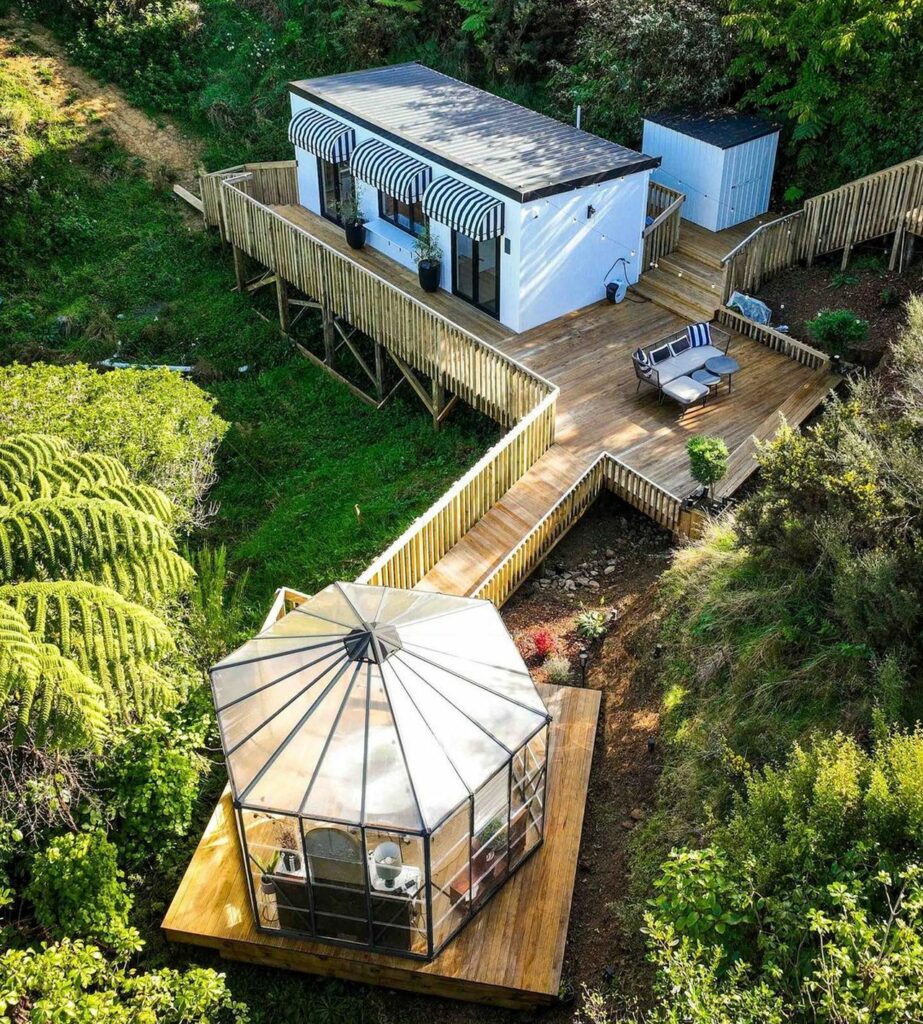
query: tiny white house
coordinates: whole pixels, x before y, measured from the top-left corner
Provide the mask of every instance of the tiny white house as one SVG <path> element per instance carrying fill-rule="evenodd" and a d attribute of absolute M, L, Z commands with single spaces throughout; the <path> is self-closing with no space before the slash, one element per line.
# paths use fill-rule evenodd
<path fill-rule="evenodd" d="M 760 215 L 768 210 L 779 132 L 777 127 L 760 118 L 731 111 L 709 114 L 668 113 L 649 116 L 644 120 L 643 151 L 661 158 L 660 166 L 652 174 L 655 181 L 685 193 L 682 217 L 712 231 L 719 231 Z"/>
<path fill-rule="evenodd" d="M 650 174 L 659 161 L 587 133 L 415 63 L 406 63 L 290 83 L 292 119 L 289 132 L 298 165 L 299 203 L 313 212 L 337 222 L 339 201 L 357 187 L 368 245 L 412 269 L 414 244 L 426 226 L 442 253 L 440 286 L 516 331 L 523 331 L 603 298 L 607 280 L 638 280 Z"/>

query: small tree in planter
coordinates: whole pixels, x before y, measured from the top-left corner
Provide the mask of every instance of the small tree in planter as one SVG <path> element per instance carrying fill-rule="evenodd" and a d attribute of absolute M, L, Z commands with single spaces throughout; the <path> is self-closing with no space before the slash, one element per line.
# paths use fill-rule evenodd
<path fill-rule="evenodd" d="M 432 236 L 429 223 L 427 223 L 422 234 L 417 239 L 414 246 L 413 257 L 418 267 L 418 273 L 420 284 L 423 290 L 431 293 L 438 290 L 441 271 L 442 252 L 438 243 Z"/>
<path fill-rule="evenodd" d="M 704 486 L 706 495 L 710 496 L 713 485 L 725 477 L 728 469 L 729 450 L 724 441 L 718 438 L 702 435 L 691 438 L 685 447 L 689 457 L 691 474 L 696 481 Z"/>
<path fill-rule="evenodd" d="M 343 227 L 347 242 L 352 249 L 363 249 L 366 237 L 365 218 L 362 213 L 361 202 L 361 191 L 357 183 L 335 204 L 335 211 L 338 218 Z"/>

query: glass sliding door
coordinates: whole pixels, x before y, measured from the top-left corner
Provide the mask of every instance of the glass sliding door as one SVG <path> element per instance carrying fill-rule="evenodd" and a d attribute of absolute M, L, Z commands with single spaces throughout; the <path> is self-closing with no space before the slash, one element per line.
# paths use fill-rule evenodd
<path fill-rule="evenodd" d="M 352 195 L 354 190 L 354 183 L 348 160 L 336 164 L 318 157 L 318 171 L 320 188 L 321 210 L 324 217 L 338 224 L 343 224 L 338 212 L 338 204 Z"/>
<path fill-rule="evenodd" d="M 452 236 L 453 282 L 453 293 L 499 319 L 500 299 L 500 237 L 481 242 L 476 241 L 454 230 Z"/>

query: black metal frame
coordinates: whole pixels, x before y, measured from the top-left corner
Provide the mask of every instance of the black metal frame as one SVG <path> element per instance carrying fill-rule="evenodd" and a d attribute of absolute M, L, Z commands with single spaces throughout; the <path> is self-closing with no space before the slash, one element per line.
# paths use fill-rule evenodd
<path fill-rule="evenodd" d="M 431 961 L 485 908 L 513 876 L 544 844 L 547 807 L 548 778 L 551 749 L 551 717 L 549 716 L 510 755 L 505 766 L 501 765 L 479 789 L 505 770 L 508 774 L 508 808 L 506 831 L 506 873 L 474 907 L 472 898 L 473 886 L 474 803 L 477 790 L 470 791 L 467 800 L 469 815 L 468 842 L 468 913 L 438 946 L 434 945 L 432 903 L 431 843 L 433 835 L 465 805 L 462 801 L 428 830 L 414 831 L 375 825 L 361 825 L 353 821 L 311 815 L 262 806 L 243 804 L 235 797 L 233 803 L 237 830 L 243 856 L 247 887 L 256 929 L 266 934 L 310 940 L 344 948 L 359 949 L 425 962 Z M 370 885 L 366 879 L 365 891 L 369 942 L 365 943 L 318 935 L 313 895 L 308 874 L 309 862 L 305 840 L 305 822 L 342 825 L 359 831 L 364 871 L 368 873 L 366 831 L 384 832 L 421 841 L 423 846 L 423 876 L 419 893 L 425 900 L 427 953 L 416 953 L 375 944 Z M 261 924 L 257 896 L 254 886 L 252 865 L 258 869 L 259 865 L 250 852 L 242 815 L 247 811 L 289 819 L 296 823 L 300 835 L 311 926 L 311 933 L 282 928 L 270 928 Z M 517 753 L 528 748 L 528 744 L 544 729 L 548 730 L 545 746 L 542 799 L 542 825 L 538 840 L 514 866 L 512 862 L 511 835 L 513 762 Z"/>
<path fill-rule="evenodd" d="M 341 219 L 334 210 L 329 210 L 327 206 L 325 181 L 324 176 L 325 166 L 333 169 L 335 175 L 334 184 L 335 202 L 339 203 L 343 200 L 341 175 L 342 171 L 342 164 L 336 164 L 321 157 L 317 157 L 317 171 L 320 209 L 321 215 L 339 226 L 343 226 Z M 343 161 L 347 168 L 349 167 L 349 161 Z"/>
<path fill-rule="evenodd" d="M 398 213 L 389 214 L 385 208 L 385 197 L 390 198 L 394 204 L 402 201 L 378 189 L 378 207 L 379 217 L 383 220 L 416 239 L 420 238 L 426 227 L 428 219 L 422 210 L 422 199 L 414 203 L 407 204 L 410 209 L 410 228 L 406 227 L 398 221 Z M 418 222 L 414 215 L 414 209 L 419 206 L 421 218 Z"/>
<path fill-rule="evenodd" d="M 458 261 L 457 244 L 459 232 L 453 228 L 451 234 L 452 294 L 467 302 L 488 315 L 499 320 L 502 292 L 501 255 L 500 235 L 486 242 L 481 242 L 471 239 L 472 249 L 472 296 L 468 296 L 458 290 Z M 480 245 L 494 244 L 496 251 L 495 272 L 496 280 L 496 310 L 491 310 L 480 301 L 480 274 L 479 270 L 480 256 Z"/>

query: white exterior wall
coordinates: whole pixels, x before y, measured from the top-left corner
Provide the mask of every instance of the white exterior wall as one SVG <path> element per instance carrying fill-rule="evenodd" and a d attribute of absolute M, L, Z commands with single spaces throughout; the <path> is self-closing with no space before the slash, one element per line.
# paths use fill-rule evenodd
<path fill-rule="evenodd" d="M 522 204 L 399 145 L 360 126 L 354 126 L 357 144 L 375 137 L 431 166 L 433 180 L 444 175 L 461 180 L 504 202 L 504 235 L 500 240 L 500 322 L 513 331 L 523 331 L 605 297 L 605 271 L 620 255 L 626 257 L 629 282 L 637 281 L 649 177 L 647 171 Z M 415 272 L 412 236 L 379 217 L 377 190 L 360 182 L 361 207 L 366 220 L 367 244 Z M 297 147 L 299 203 L 320 216 L 321 202 L 317 157 Z M 431 220 L 431 233 L 443 252 L 441 288 L 452 290 L 451 231 L 447 226 Z M 292 114 L 316 105 L 293 93 L 291 100 Z M 588 220 L 587 205 L 593 205 L 596 214 Z M 346 123 L 352 123 L 324 109 L 324 113 Z M 614 280 L 623 270 L 619 266 L 609 277 Z"/>
<path fill-rule="evenodd" d="M 779 134 L 776 132 L 729 149 L 725 151 L 723 182 L 720 200 L 718 226 L 722 229 L 763 214 L 768 210 Z"/>
<path fill-rule="evenodd" d="M 625 270 L 630 284 L 638 279 L 650 171 L 644 171 L 605 182 L 531 201 L 521 206 L 519 313 L 517 330 L 523 331 L 605 298 L 605 281 L 620 279 Z M 619 257 L 624 257 L 627 263 L 609 270 Z M 590 205 L 595 211 L 591 218 L 586 213 Z"/>
<path fill-rule="evenodd" d="M 681 216 L 712 231 L 718 231 L 764 213 L 768 210 L 778 137 L 777 132 L 725 150 L 645 119 L 642 148 L 644 153 L 662 158 L 661 166 L 652 172 L 653 180 L 686 194 Z"/>

